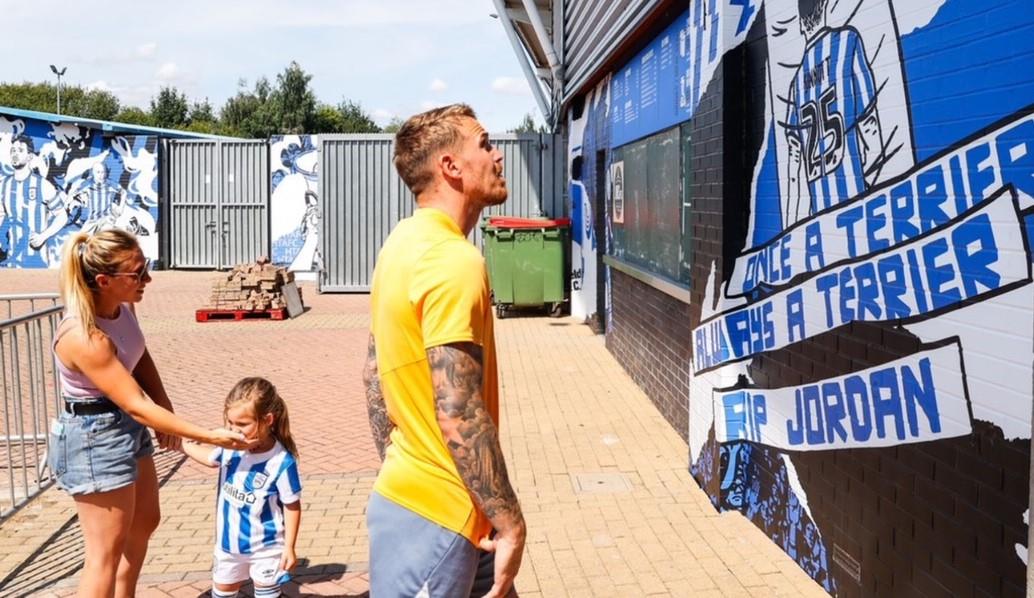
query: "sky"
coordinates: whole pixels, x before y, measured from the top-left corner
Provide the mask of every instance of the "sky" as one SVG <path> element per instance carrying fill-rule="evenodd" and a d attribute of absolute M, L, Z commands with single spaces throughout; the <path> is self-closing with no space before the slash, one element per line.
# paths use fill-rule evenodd
<path fill-rule="evenodd" d="M 118 2 L 109 0 L 35 0 L 31 2 L 0 1 L 6 27 L 0 39 L 0 56 L 4 56 L 0 82 L 57 81 L 48 65 L 66 66 L 65 84 L 110 90 L 123 104 L 145 108 L 161 86 L 173 85 L 193 100 L 207 98 L 216 110 L 235 93 L 242 78 L 250 88 L 261 75 L 273 80 L 294 59 L 313 77 L 310 84 L 320 101 L 335 105 L 344 99 L 356 101 L 382 126 L 395 116 L 403 118 L 434 106 L 460 101 L 471 104 L 488 130 L 501 133 L 517 125 L 527 112 L 542 122 L 529 87 L 500 22 L 489 16 L 495 9 L 491 0 L 192 0 Z"/>

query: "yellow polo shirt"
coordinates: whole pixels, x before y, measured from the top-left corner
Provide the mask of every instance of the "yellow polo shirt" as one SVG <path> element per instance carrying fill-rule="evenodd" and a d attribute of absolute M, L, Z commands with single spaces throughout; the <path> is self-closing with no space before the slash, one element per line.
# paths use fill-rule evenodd
<path fill-rule="evenodd" d="M 482 397 L 491 417 L 498 424 L 498 387 L 489 282 L 483 257 L 448 215 L 434 208 L 422 208 L 396 226 L 380 250 L 373 277 L 371 296 L 371 329 L 376 345 L 378 371 L 389 418 L 395 425 L 374 489 L 385 498 L 469 539 L 474 544 L 491 533 L 491 523 L 473 502 L 449 452 L 437 421 L 434 392 L 426 349 L 456 342 L 474 342 L 483 348 L 483 374 Z"/>

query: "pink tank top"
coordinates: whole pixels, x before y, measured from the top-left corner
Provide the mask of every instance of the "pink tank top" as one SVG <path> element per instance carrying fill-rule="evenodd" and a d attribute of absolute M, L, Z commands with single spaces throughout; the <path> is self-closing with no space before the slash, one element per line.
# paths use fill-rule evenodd
<path fill-rule="evenodd" d="M 121 304 L 117 318 L 111 319 L 96 317 L 97 327 L 109 336 L 116 348 L 117 358 L 131 374 L 145 351 L 145 340 L 136 317 L 128 304 Z M 72 400 L 80 400 L 105 396 L 84 373 L 71 370 L 65 364 L 55 355 L 63 396 Z M 66 315 L 62 322 L 69 320 L 78 320 L 75 316 Z M 58 335 L 54 341 L 54 347 L 67 329 Z"/>

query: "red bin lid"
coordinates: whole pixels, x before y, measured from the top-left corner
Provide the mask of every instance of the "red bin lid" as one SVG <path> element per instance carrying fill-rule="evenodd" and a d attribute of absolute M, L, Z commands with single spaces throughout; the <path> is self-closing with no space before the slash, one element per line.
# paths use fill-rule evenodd
<path fill-rule="evenodd" d="M 571 222 L 570 218 L 547 219 L 541 218 L 526 218 L 505 216 L 489 217 L 488 225 L 497 228 L 550 228 L 569 227 Z"/>

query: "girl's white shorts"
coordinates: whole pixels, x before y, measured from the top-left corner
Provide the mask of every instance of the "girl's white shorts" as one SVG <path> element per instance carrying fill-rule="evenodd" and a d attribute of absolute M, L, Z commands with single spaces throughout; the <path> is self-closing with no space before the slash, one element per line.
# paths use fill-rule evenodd
<path fill-rule="evenodd" d="M 225 552 L 219 549 L 214 550 L 214 561 L 212 574 L 213 582 L 221 584 L 234 584 L 251 579 L 256 586 L 273 586 L 280 585 L 287 572 L 280 570 L 280 562 L 282 555 L 282 547 L 271 547 L 249 554 L 234 554 Z"/>

